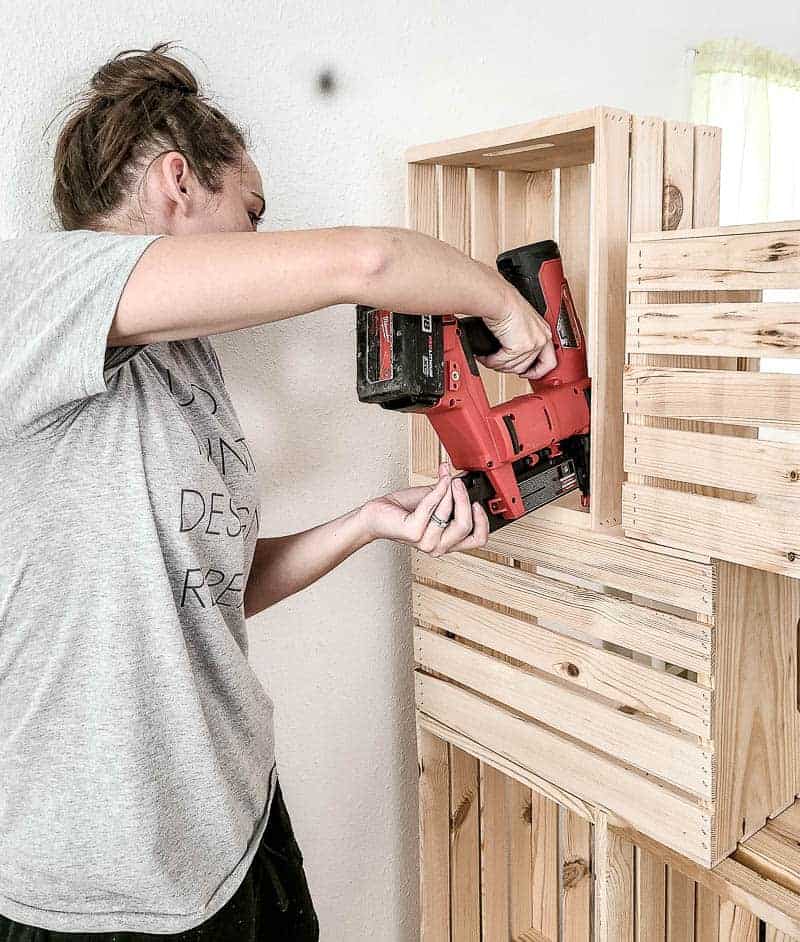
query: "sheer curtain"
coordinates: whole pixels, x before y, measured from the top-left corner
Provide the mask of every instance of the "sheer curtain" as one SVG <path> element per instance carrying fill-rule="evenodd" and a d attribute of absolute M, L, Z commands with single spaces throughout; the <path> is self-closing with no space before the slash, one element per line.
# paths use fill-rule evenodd
<path fill-rule="evenodd" d="M 720 187 L 720 220 L 722 225 L 753 223 L 800 218 L 800 63 L 784 55 L 738 40 L 722 40 L 704 43 L 696 52 L 692 99 L 692 121 L 722 127 L 722 163 Z M 800 360 L 784 358 L 760 358 L 760 369 L 765 372 L 800 373 Z M 798 442 L 800 434 L 788 430 L 759 427 L 758 438 Z M 800 301 L 800 291 L 763 291 L 763 301 Z"/>
<path fill-rule="evenodd" d="M 800 152 L 800 62 L 778 53 L 740 40 L 719 40 L 702 44 L 695 53 L 691 121 L 722 127 L 721 225 L 800 218 L 800 168 L 797 163 Z"/>

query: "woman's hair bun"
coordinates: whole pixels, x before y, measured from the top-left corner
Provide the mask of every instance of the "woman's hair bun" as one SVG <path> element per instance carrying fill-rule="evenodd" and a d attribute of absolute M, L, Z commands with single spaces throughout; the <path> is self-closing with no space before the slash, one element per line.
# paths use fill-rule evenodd
<path fill-rule="evenodd" d="M 90 85 L 97 97 L 118 100 L 132 98 L 154 88 L 173 90 L 185 95 L 198 95 L 199 88 L 193 73 L 182 62 L 166 54 L 172 43 L 158 43 L 148 50 L 141 49 L 124 50 L 103 65 L 92 77 Z"/>
<path fill-rule="evenodd" d="M 189 67 L 167 52 L 174 43 L 161 41 L 149 49 L 127 49 L 104 63 L 92 76 L 89 87 L 82 90 L 59 134 L 54 155 L 53 201 L 63 229 L 101 229 L 113 224 L 114 216 L 139 196 L 139 185 L 156 157 L 169 151 L 181 152 L 201 186 L 213 195 L 222 191 L 227 168 L 241 167 L 242 152 L 248 149 L 248 135 L 199 90 L 198 83 Z"/>

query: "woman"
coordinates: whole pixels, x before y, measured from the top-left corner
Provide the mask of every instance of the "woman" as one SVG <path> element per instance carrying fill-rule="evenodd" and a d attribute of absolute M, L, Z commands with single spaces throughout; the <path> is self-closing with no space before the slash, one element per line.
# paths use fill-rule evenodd
<path fill-rule="evenodd" d="M 314 582 L 368 542 L 387 538 L 434 555 L 486 545 L 487 516 L 443 465 L 436 486 L 408 488 L 385 495 L 306 532 L 259 540 L 258 477 L 209 335 L 259 325 L 347 301 L 431 314 L 449 311 L 482 316 L 504 345 L 485 365 L 535 378 L 556 364 L 546 324 L 498 273 L 437 240 L 405 229 L 358 227 L 255 233 L 264 211 L 263 185 L 240 130 L 201 95 L 192 73 L 160 44 L 149 50 L 127 50 L 101 67 L 57 140 L 53 197 L 63 230 L 22 236 L 1 244 L 0 513 L 0 941 L 95 939 L 256 940 L 318 939 L 317 920 L 277 777 L 272 728 L 273 704 L 249 666 L 245 619 Z"/>

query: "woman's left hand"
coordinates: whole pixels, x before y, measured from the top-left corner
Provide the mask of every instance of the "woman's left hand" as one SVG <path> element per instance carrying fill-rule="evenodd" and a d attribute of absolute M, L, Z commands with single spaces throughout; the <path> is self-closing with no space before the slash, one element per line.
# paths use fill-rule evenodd
<path fill-rule="evenodd" d="M 443 462 L 439 468 L 439 482 L 435 485 L 404 488 L 369 501 L 361 507 L 371 539 L 387 539 L 410 545 L 434 557 L 450 552 L 483 547 L 488 542 L 489 522 L 485 510 L 478 502 L 470 503 L 468 493 L 461 479 L 451 475 L 449 463 Z M 449 520 L 447 527 L 441 527 L 432 518 L 434 514 L 441 520 Z"/>

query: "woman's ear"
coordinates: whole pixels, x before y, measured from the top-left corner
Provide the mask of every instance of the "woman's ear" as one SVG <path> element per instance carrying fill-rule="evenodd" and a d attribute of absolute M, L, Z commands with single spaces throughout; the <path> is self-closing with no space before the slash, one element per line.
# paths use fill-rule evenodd
<path fill-rule="evenodd" d="M 186 158 L 179 151 L 170 151 L 161 157 L 158 183 L 164 200 L 172 204 L 172 211 L 188 215 L 191 209 L 191 201 L 194 189 L 192 182 L 192 173 Z"/>

